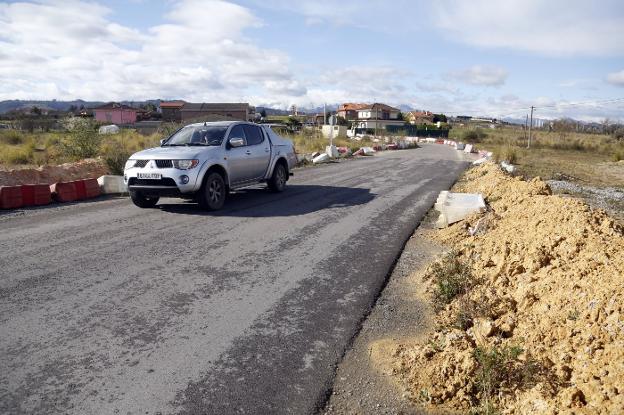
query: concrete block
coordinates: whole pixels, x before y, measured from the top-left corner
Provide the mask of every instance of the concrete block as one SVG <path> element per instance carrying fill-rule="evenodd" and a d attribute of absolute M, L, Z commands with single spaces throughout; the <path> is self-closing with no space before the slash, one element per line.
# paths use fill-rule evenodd
<path fill-rule="evenodd" d="M 110 175 L 105 175 L 98 178 L 97 181 L 100 187 L 102 194 L 120 194 L 127 193 L 127 189 L 122 176 Z"/>
<path fill-rule="evenodd" d="M 313 163 L 316 164 L 322 163 L 326 163 L 330 161 L 330 158 L 328 154 L 324 153 L 317 156 L 313 159 Z"/>
<path fill-rule="evenodd" d="M 330 145 L 332 146 L 326 146 L 325 151 L 326 154 L 331 158 L 337 158 L 339 157 L 339 153 L 337 147 L 334 145 Z"/>
<path fill-rule="evenodd" d="M 434 206 L 435 209 L 441 213 L 436 225 L 441 228 L 461 220 L 470 214 L 475 212 L 484 211 L 486 208 L 485 202 L 481 194 L 458 193 L 454 193 L 446 191 L 441 191 Z"/>

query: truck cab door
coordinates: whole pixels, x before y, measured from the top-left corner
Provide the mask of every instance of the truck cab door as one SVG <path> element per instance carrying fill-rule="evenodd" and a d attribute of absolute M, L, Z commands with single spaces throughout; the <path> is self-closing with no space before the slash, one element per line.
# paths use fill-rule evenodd
<path fill-rule="evenodd" d="M 252 180 L 258 180 L 263 179 L 269 166 L 271 155 L 271 147 L 270 142 L 260 127 L 250 124 L 245 124 L 243 127 L 247 141 L 247 150 L 246 154 L 248 157 L 250 176 Z"/>
<path fill-rule="evenodd" d="M 246 181 L 250 180 L 250 174 L 248 162 L 248 148 L 246 144 L 246 136 L 242 125 L 239 124 L 232 127 L 227 139 L 226 149 L 226 156 L 228 160 L 228 172 L 230 183 L 233 185 L 244 183 Z M 228 143 L 233 139 L 243 139 L 243 145 L 239 147 L 233 147 Z"/>

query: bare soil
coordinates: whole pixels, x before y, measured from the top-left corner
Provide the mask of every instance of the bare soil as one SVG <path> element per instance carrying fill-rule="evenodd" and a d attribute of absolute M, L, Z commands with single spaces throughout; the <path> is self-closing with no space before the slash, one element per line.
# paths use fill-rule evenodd
<path fill-rule="evenodd" d="M 487 213 L 474 215 L 447 228 L 429 232 L 431 240 L 453 249 L 469 266 L 478 283 L 475 287 L 457 298 L 437 314 L 435 327 L 425 341 L 398 341 L 392 350 L 392 372 L 412 400 L 433 409 L 463 413 L 475 408 L 483 398 L 477 384 L 476 373 L 480 366 L 474 355 L 477 348 L 518 347 L 522 349 L 518 370 L 524 370 L 532 361 L 536 366 L 534 381 L 526 384 L 503 384 L 494 399 L 495 405 L 502 413 L 543 414 L 567 413 L 586 414 L 620 414 L 624 406 L 624 236 L 624 230 L 602 210 L 593 209 L 581 200 L 553 195 L 545 182 L 538 178 L 527 182 L 505 175 L 492 163 L 471 169 L 453 190 L 462 192 L 483 193 L 491 209 Z M 480 312 L 467 329 L 456 323 L 467 304 L 480 304 Z M 480 230 L 473 236 L 467 231 L 471 228 Z M 434 286 L 425 280 L 431 293 Z"/>
<path fill-rule="evenodd" d="M 67 181 L 98 177 L 109 173 L 109 169 L 103 161 L 99 159 L 87 159 L 77 162 L 64 164 L 56 166 L 44 166 L 36 168 L 0 169 L 0 186 L 8 186 L 26 184 L 50 184 L 61 181 Z"/>

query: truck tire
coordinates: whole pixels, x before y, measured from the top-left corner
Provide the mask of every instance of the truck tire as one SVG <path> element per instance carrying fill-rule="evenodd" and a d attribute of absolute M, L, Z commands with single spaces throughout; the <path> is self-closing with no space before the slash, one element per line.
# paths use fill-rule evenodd
<path fill-rule="evenodd" d="M 204 182 L 197 196 L 197 200 L 201 208 L 207 210 L 212 211 L 217 210 L 222 208 L 224 204 L 227 190 L 222 175 L 216 172 L 208 173 L 208 176 Z"/>
<path fill-rule="evenodd" d="M 130 196 L 133 203 L 137 206 L 141 208 L 151 208 L 155 207 L 159 200 L 159 196 L 154 196 L 146 197 L 141 193 L 137 191 L 130 191 Z"/>
<path fill-rule="evenodd" d="M 288 176 L 287 170 L 282 162 L 278 162 L 275 167 L 273 173 L 271 177 L 268 181 L 268 186 L 269 190 L 276 193 L 281 192 L 285 189 Z"/>

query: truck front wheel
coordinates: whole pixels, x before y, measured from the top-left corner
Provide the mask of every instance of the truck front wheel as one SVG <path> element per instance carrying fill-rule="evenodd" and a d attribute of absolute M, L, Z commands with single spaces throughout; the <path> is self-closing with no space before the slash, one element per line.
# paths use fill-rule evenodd
<path fill-rule="evenodd" d="M 213 211 L 222 208 L 224 204 L 227 190 L 222 175 L 216 172 L 211 172 L 204 182 L 197 196 L 198 203 L 202 209 Z"/>
<path fill-rule="evenodd" d="M 151 208 L 155 207 L 159 200 L 159 196 L 154 196 L 148 197 L 137 191 L 130 191 L 130 196 L 133 203 L 137 206 L 141 208 Z"/>

